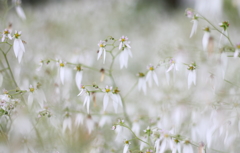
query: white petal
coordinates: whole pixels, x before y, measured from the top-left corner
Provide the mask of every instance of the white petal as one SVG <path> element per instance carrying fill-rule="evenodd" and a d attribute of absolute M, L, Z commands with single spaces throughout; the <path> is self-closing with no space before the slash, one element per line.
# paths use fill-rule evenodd
<path fill-rule="evenodd" d="M 19 43 L 19 39 L 15 39 L 13 45 L 13 49 L 16 57 L 18 57 L 18 53 L 20 49 Z"/>
<path fill-rule="evenodd" d="M 103 51 L 103 48 L 100 48 L 98 54 L 97 59 L 98 61 L 101 56 Z"/>
<path fill-rule="evenodd" d="M 129 146 L 128 144 L 125 144 L 123 151 L 123 153 L 127 153 Z"/>
<path fill-rule="evenodd" d="M 203 39 L 202 40 L 203 50 L 206 51 L 208 46 L 210 34 L 209 32 L 204 32 Z"/>
<path fill-rule="evenodd" d="M 195 86 L 196 84 L 196 70 L 192 70 L 194 71 L 191 73 L 193 73 L 192 78 L 193 76 L 193 82 Z"/>
<path fill-rule="evenodd" d="M 196 20 L 192 20 L 193 24 L 190 36 L 190 39 L 193 35 L 194 34 L 195 34 L 197 29 L 198 23 L 198 21 Z"/>
<path fill-rule="evenodd" d="M 109 99 L 109 96 L 107 92 L 104 96 L 103 103 L 103 110 L 105 111 L 107 107 Z"/>
<path fill-rule="evenodd" d="M 188 78 L 188 89 L 189 89 L 193 81 L 193 72 L 191 71 L 189 71 Z"/>
<path fill-rule="evenodd" d="M 121 41 L 119 45 L 119 50 L 123 48 L 122 47 L 123 43 Z"/>
<path fill-rule="evenodd" d="M 16 6 L 16 11 L 20 18 L 22 18 L 24 21 L 26 18 L 25 14 L 21 6 Z"/>
<path fill-rule="evenodd" d="M 62 84 L 64 84 L 64 71 L 65 71 L 64 67 L 60 67 L 60 71 L 59 69 L 60 73 L 60 79 Z"/>
<path fill-rule="evenodd" d="M 113 101 L 113 105 L 115 112 L 116 114 L 118 110 L 118 102 L 117 101 Z"/>
<path fill-rule="evenodd" d="M 152 71 L 149 71 L 146 76 L 146 80 L 148 83 L 150 88 L 151 86 L 152 88 Z"/>
<path fill-rule="evenodd" d="M 28 99 L 28 103 L 30 107 L 31 106 L 33 102 L 33 93 L 29 93 Z"/>
<path fill-rule="evenodd" d="M 158 86 L 158 78 L 156 72 L 153 71 L 153 78 L 157 86 Z"/>
<path fill-rule="evenodd" d="M 172 63 L 166 72 L 168 72 L 172 70 L 174 67 L 174 63 L 173 65 Z"/>
<path fill-rule="evenodd" d="M 82 71 L 77 71 L 76 74 L 75 81 L 77 86 L 79 90 L 81 89 L 82 75 L 83 74 Z"/>
<path fill-rule="evenodd" d="M 236 49 L 234 54 L 234 58 L 237 58 L 239 54 L 239 49 Z"/>
<path fill-rule="evenodd" d="M 121 69 L 124 67 L 125 63 L 124 52 L 122 51 L 119 56 L 120 68 Z"/>

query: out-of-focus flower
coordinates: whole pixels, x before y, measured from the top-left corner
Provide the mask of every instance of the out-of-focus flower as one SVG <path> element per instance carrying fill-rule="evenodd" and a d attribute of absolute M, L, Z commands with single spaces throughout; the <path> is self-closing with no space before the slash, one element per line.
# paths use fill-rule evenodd
<path fill-rule="evenodd" d="M 182 152 L 185 153 L 194 153 L 192 145 L 191 145 L 189 140 L 185 140 L 184 145 L 183 143 L 183 148 Z"/>
<path fill-rule="evenodd" d="M 198 148 L 198 153 L 205 153 L 205 144 L 202 142 L 201 142 Z"/>
<path fill-rule="evenodd" d="M 105 63 L 106 55 L 106 51 L 105 46 L 106 48 L 106 42 L 101 40 L 100 41 L 98 44 L 99 48 L 97 59 L 98 61 L 103 53 L 103 63 Z"/>
<path fill-rule="evenodd" d="M 107 107 L 109 100 L 110 99 L 112 95 L 112 90 L 111 92 L 112 88 L 113 87 L 109 87 L 107 86 L 106 85 L 105 89 L 104 93 L 105 92 L 103 100 L 103 111 L 105 111 Z"/>
<path fill-rule="evenodd" d="M 9 28 L 10 29 L 6 29 L 3 31 L 2 38 L 2 42 L 4 42 L 6 38 L 10 39 L 11 41 L 12 37 L 11 34 L 12 30 Z"/>
<path fill-rule="evenodd" d="M 79 94 L 77 95 L 80 96 L 84 91 L 85 95 L 83 106 L 87 105 L 86 106 L 87 108 L 87 112 L 89 115 L 90 101 L 90 92 L 86 90 L 88 89 L 85 89 L 85 86 L 81 86 L 81 90 Z"/>
<path fill-rule="evenodd" d="M 19 31 L 15 31 L 15 33 L 13 37 L 14 38 L 13 49 L 16 57 L 16 59 L 17 57 L 20 64 L 24 51 L 25 53 L 25 49 L 22 41 L 20 38 L 21 34 L 21 31 L 17 32 Z"/>
<path fill-rule="evenodd" d="M 194 15 L 193 19 L 191 21 L 193 24 L 190 36 L 190 39 L 193 35 L 194 34 L 197 32 L 198 22 L 198 16 L 196 15 Z"/>
<path fill-rule="evenodd" d="M 193 63 L 189 65 L 188 68 L 189 71 L 188 76 L 188 90 L 193 82 L 194 85 L 196 85 L 196 65 L 197 64 Z"/>
<path fill-rule="evenodd" d="M 177 70 L 178 70 L 178 68 L 176 64 L 176 60 L 172 58 L 169 60 L 170 65 L 166 72 L 169 72 L 174 69 Z"/>
<path fill-rule="evenodd" d="M 77 65 L 75 69 L 77 70 L 76 74 L 75 79 L 76 84 L 79 90 L 81 89 L 81 85 L 83 73 L 82 69 L 80 65 L 78 65 L 78 67 Z"/>
<path fill-rule="evenodd" d="M 194 10 L 190 8 L 187 8 L 185 11 L 185 15 L 189 18 L 193 18 L 194 16 Z"/>
<path fill-rule="evenodd" d="M 124 146 L 123 153 L 127 153 L 129 149 L 129 145 L 131 144 L 130 141 L 127 140 L 125 141 L 124 142 L 125 145 Z"/>
<path fill-rule="evenodd" d="M 129 46 L 130 42 L 129 40 L 128 42 L 128 38 L 124 36 L 123 36 L 119 39 L 120 43 L 119 46 L 119 50 L 121 50 L 121 52 L 119 56 L 120 64 L 120 68 L 122 69 L 123 67 L 127 68 L 128 64 L 128 58 L 129 56 L 132 57 L 132 53 L 130 49 L 131 49 L 130 44 Z"/>
<path fill-rule="evenodd" d="M 203 39 L 202 40 L 203 50 L 206 51 L 207 51 L 210 37 L 210 29 L 211 28 L 207 27 L 203 29 L 204 31 Z"/>
<path fill-rule="evenodd" d="M 33 94 L 35 90 L 33 86 L 31 85 L 30 84 L 29 88 L 28 92 L 29 90 L 28 101 L 29 106 L 31 106 L 33 102 L 33 97 L 34 99 Z"/>
<path fill-rule="evenodd" d="M 72 120 L 68 111 L 65 115 L 63 122 L 63 130 L 62 128 L 64 134 L 66 130 L 69 129 L 70 132 L 72 129 Z"/>
<path fill-rule="evenodd" d="M 13 3 L 15 3 L 15 8 L 18 15 L 21 19 L 25 20 L 26 18 L 26 16 L 21 6 L 21 0 L 13 0 Z"/>
<path fill-rule="evenodd" d="M 147 91 L 146 83 L 146 79 L 145 74 L 140 72 L 141 73 L 138 73 L 139 78 L 138 83 L 138 90 L 141 91 L 141 89 L 144 93 L 145 95 Z"/>
<path fill-rule="evenodd" d="M 147 66 L 148 72 L 146 76 L 146 80 L 151 88 L 152 85 L 152 78 L 158 87 L 158 80 L 157 75 L 155 71 L 156 67 L 150 64 L 151 65 Z"/>
<path fill-rule="evenodd" d="M 122 103 L 121 96 L 119 94 L 120 90 L 119 92 L 118 88 L 117 88 L 113 90 L 111 97 L 113 101 L 113 103 L 114 109 L 116 114 L 118 110 L 118 108 L 119 104 L 122 108 Z"/>
<path fill-rule="evenodd" d="M 227 30 L 230 24 L 226 21 L 225 21 L 221 23 L 219 23 L 219 26 L 223 28 L 221 35 L 220 34 L 219 46 L 221 46 L 221 41 L 224 34 L 224 38 L 223 42 L 224 44 L 228 41 L 226 37 L 227 35 L 228 37 L 228 33 Z"/>
<path fill-rule="evenodd" d="M 58 60 L 59 68 L 60 66 L 59 71 L 60 79 L 62 84 L 64 84 L 65 74 L 65 65 L 66 63 L 61 60 Z"/>
<path fill-rule="evenodd" d="M 234 58 L 237 58 L 239 56 L 240 48 L 240 44 L 239 42 L 236 46 L 236 48 L 234 54 Z"/>

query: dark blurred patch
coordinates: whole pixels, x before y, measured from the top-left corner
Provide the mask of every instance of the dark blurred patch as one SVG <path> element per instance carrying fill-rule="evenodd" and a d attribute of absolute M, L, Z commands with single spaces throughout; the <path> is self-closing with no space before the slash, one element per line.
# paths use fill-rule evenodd
<path fill-rule="evenodd" d="M 181 6 L 181 0 L 140 0 L 136 3 L 139 3 L 137 4 L 139 8 L 149 7 L 153 6 L 158 7 L 162 10 L 163 9 L 165 11 L 171 13 L 169 12 L 174 12 L 180 8 Z"/>
<path fill-rule="evenodd" d="M 40 5 L 44 4 L 49 1 L 51 0 L 20 0 L 22 1 L 22 5 Z"/>

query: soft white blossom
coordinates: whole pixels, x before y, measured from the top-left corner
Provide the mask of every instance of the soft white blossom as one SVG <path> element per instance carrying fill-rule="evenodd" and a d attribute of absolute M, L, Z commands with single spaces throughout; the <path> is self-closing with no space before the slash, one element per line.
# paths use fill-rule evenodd
<path fill-rule="evenodd" d="M 101 40 L 100 41 L 98 44 L 99 48 L 97 59 L 98 61 L 103 53 L 103 63 L 105 63 L 106 55 L 106 51 L 105 46 L 106 48 L 106 42 Z"/>
<path fill-rule="evenodd" d="M 158 87 L 158 79 L 157 75 L 155 71 L 156 67 L 151 65 L 151 64 L 147 67 L 148 71 L 148 72 L 146 76 L 146 80 L 151 88 L 152 84 L 152 78 Z"/>
<path fill-rule="evenodd" d="M 17 32 L 19 31 L 15 31 L 15 33 L 13 37 L 14 38 L 13 49 L 16 57 L 16 59 L 17 57 L 20 64 L 24 51 L 25 53 L 25 49 L 22 41 L 20 38 L 21 34 L 21 31 Z"/>
<path fill-rule="evenodd" d="M 12 30 L 10 29 L 6 29 L 3 31 L 2 38 L 2 42 L 4 42 L 6 38 L 10 39 L 11 41 L 12 37 L 11 34 Z"/>
<path fill-rule="evenodd" d="M 65 65 L 66 63 L 61 60 L 58 61 L 58 62 L 60 69 L 59 67 L 59 72 L 61 83 L 64 84 L 65 74 Z"/>
<path fill-rule="evenodd" d="M 130 44 L 129 46 L 130 42 L 129 43 L 128 38 L 124 36 L 123 36 L 119 39 L 120 43 L 119 46 L 119 50 L 121 50 L 121 52 L 119 56 L 120 66 L 121 70 L 123 67 L 127 68 L 128 64 L 128 58 L 129 56 L 132 57 L 132 53 L 130 49 L 131 49 Z"/>
<path fill-rule="evenodd" d="M 103 111 L 105 111 L 109 102 L 109 98 L 110 99 L 112 95 L 112 90 L 111 92 L 112 88 L 113 87 L 110 87 L 106 86 L 105 91 L 103 92 L 105 92 L 103 100 Z"/>
<path fill-rule="evenodd" d="M 190 39 L 193 35 L 194 34 L 197 32 L 198 22 L 198 18 L 199 17 L 195 16 L 194 17 L 191 21 L 193 24 L 190 36 Z"/>
<path fill-rule="evenodd" d="M 203 49 L 205 51 L 207 51 L 208 46 L 210 37 L 210 31 L 209 27 L 205 27 L 207 28 L 204 28 L 204 33 L 202 41 Z"/>
<path fill-rule="evenodd" d="M 82 80 L 83 72 L 81 68 L 81 66 L 77 66 L 76 68 L 77 72 L 76 73 L 75 80 L 76 84 L 80 91 L 81 87 L 81 84 Z"/>
<path fill-rule="evenodd" d="M 127 153 L 129 149 L 129 145 L 131 144 L 130 141 L 127 140 L 123 143 L 125 143 L 123 151 L 123 153 Z"/>
<path fill-rule="evenodd" d="M 20 18 L 24 20 L 26 19 L 26 16 L 21 6 L 21 0 L 13 0 L 13 4 L 14 2 L 16 6 L 15 7 L 17 13 Z"/>
<path fill-rule="evenodd" d="M 190 65 L 189 64 L 188 71 L 189 69 L 188 78 L 188 90 L 190 88 L 192 84 L 196 85 L 196 69 L 195 71 L 196 67 L 196 64 L 194 63 Z"/>

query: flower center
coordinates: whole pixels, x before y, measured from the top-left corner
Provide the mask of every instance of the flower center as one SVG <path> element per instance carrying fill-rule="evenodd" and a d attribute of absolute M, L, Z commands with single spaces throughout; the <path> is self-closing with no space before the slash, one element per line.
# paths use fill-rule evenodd
<path fill-rule="evenodd" d="M 122 43 L 124 40 L 125 42 L 125 38 L 121 38 Z"/>
<path fill-rule="evenodd" d="M 154 67 L 150 67 L 149 70 L 153 71 L 154 69 Z"/>
<path fill-rule="evenodd" d="M 110 89 L 105 89 L 105 90 L 107 93 L 110 92 Z"/>
<path fill-rule="evenodd" d="M 104 45 L 102 44 L 100 44 L 99 47 L 104 47 Z"/>
<path fill-rule="evenodd" d="M 64 67 L 64 63 L 60 63 L 59 65 L 60 67 Z"/>
<path fill-rule="evenodd" d="M 30 92 L 34 92 L 34 88 L 29 88 Z"/>
<path fill-rule="evenodd" d="M 14 38 L 19 38 L 21 35 L 17 33 L 13 35 L 16 37 Z"/>

